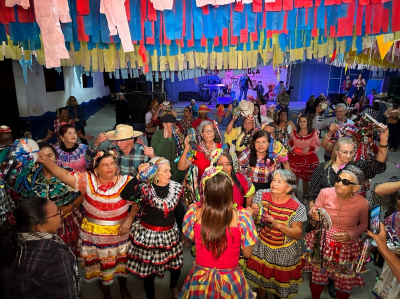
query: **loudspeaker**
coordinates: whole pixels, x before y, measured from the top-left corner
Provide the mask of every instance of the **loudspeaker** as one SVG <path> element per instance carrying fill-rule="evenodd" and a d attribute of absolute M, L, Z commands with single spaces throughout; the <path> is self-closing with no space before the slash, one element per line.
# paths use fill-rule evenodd
<path fill-rule="evenodd" d="M 389 85 L 387 91 L 388 94 L 391 94 L 396 95 L 400 94 L 400 85 Z"/>
<path fill-rule="evenodd" d="M 153 93 L 153 97 L 154 101 L 156 98 L 160 104 L 165 101 L 166 101 L 166 93 L 164 92 L 154 92 L 153 90 L 152 95 Z"/>
<path fill-rule="evenodd" d="M 389 85 L 400 85 L 400 77 L 388 77 L 390 78 Z"/>
<path fill-rule="evenodd" d="M 152 91 L 155 92 L 164 92 L 164 86 L 162 78 L 161 80 L 160 78 L 158 82 L 153 79 L 152 86 Z"/>
<path fill-rule="evenodd" d="M 145 115 L 149 110 L 150 103 L 152 100 L 152 96 L 153 95 L 140 92 L 135 92 L 137 93 L 129 93 L 125 94 L 125 98 L 126 98 L 128 102 L 131 119 L 132 124 L 139 124 L 141 125 L 145 123 Z"/>

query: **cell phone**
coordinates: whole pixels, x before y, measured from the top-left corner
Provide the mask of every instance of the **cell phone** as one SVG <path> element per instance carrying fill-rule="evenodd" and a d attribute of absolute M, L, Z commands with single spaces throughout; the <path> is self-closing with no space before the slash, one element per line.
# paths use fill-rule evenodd
<path fill-rule="evenodd" d="M 375 234 L 379 234 L 380 232 L 380 222 L 381 206 L 379 205 L 375 205 L 377 206 L 372 207 L 370 214 L 370 226 L 369 230 L 373 233 Z"/>

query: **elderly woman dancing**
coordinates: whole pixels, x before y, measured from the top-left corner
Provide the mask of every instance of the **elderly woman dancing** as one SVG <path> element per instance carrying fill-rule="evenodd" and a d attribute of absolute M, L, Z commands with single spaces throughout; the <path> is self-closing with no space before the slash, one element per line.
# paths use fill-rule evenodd
<path fill-rule="evenodd" d="M 317 228 L 306 235 L 306 242 L 308 250 L 305 255 L 306 261 L 306 265 L 305 270 L 312 270 L 312 277 L 310 283 L 310 287 L 312 295 L 312 299 L 319 299 L 325 284 L 328 284 L 328 278 L 333 280 L 338 299 L 345 299 L 349 298 L 351 290 L 356 286 L 361 287 L 365 286 L 362 278 L 359 274 L 362 263 L 362 257 L 359 262 L 359 256 L 361 253 L 361 244 L 359 236 L 368 228 L 368 201 L 362 196 L 356 193 L 361 189 L 361 183 L 364 178 L 363 172 L 358 168 L 349 164 L 339 175 L 336 179 L 335 186 L 331 188 L 322 189 L 317 197 L 316 202 L 309 213 L 313 220 L 319 221 Z"/>
<path fill-rule="evenodd" d="M 97 280 L 103 293 L 103 298 L 107 299 L 111 298 L 110 289 L 114 276 L 118 277 L 121 295 L 123 299 L 130 299 L 131 297 L 126 287 L 127 278 L 126 265 L 127 260 L 126 256 L 130 242 L 129 233 L 137 209 L 132 208 L 130 213 L 127 201 L 120 196 L 121 191 L 132 178 L 126 175 L 121 175 L 116 164 L 116 152 L 98 151 L 93 161 L 92 171 L 83 173 L 68 171 L 58 166 L 44 152 L 39 152 L 38 161 L 57 178 L 68 185 L 73 189 L 84 194 L 83 206 L 85 211 L 85 215 L 80 228 L 78 241 L 80 253 L 84 266 L 86 282 Z"/>
<path fill-rule="evenodd" d="M 171 274 L 170 279 L 170 288 L 174 298 L 178 297 L 179 291 L 176 285 L 180 276 L 180 269 L 183 263 L 183 249 L 180 237 L 180 233 L 185 212 L 181 201 L 182 189 L 182 185 L 176 182 L 171 180 L 171 171 L 170 162 L 164 158 L 160 157 L 155 157 L 147 163 L 139 165 L 139 174 L 129 182 L 121 193 L 124 198 L 140 203 L 141 209 L 141 216 L 140 221 L 135 222 L 132 226 L 130 236 L 132 243 L 128 252 L 128 262 L 127 267 L 128 271 L 140 277 L 144 278 L 144 285 L 147 299 L 155 299 L 155 289 L 154 284 L 155 276 L 164 277 L 165 270 L 169 269 Z"/>
<path fill-rule="evenodd" d="M 303 262 L 301 259 L 301 248 L 297 241 L 302 236 L 302 222 L 307 221 L 306 209 L 293 195 L 297 189 L 296 180 L 296 176 L 290 171 L 284 169 L 280 169 L 275 171 L 271 184 L 271 191 L 267 190 L 258 190 L 253 199 L 253 203 L 259 205 L 259 216 L 256 223 L 259 228 L 259 241 L 254 247 L 253 253 L 247 262 L 246 277 L 257 289 L 258 294 L 261 299 L 265 299 L 267 291 L 274 293 L 276 297 L 285 298 L 294 295 L 298 292 L 298 286 L 303 280 L 302 272 Z"/>
<path fill-rule="evenodd" d="M 204 171 L 210 164 L 209 158 L 212 151 L 218 148 L 222 148 L 221 138 L 218 130 L 211 121 L 203 120 L 197 128 L 197 133 L 201 140 L 194 150 L 190 150 L 189 139 L 189 135 L 185 139 L 184 150 L 178 162 L 178 170 L 184 171 L 188 169 L 191 164 L 198 166 L 198 178 L 202 178 L 201 177 Z M 188 158 L 189 151 L 193 151 L 193 158 Z"/>

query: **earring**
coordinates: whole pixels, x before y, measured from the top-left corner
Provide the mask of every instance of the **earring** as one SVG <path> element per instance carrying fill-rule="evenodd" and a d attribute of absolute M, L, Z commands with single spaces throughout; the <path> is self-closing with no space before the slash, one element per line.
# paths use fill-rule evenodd
<path fill-rule="evenodd" d="M 117 172 L 116 173 L 117 175 L 120 174 L 120 169 L 117 165 Z"/>

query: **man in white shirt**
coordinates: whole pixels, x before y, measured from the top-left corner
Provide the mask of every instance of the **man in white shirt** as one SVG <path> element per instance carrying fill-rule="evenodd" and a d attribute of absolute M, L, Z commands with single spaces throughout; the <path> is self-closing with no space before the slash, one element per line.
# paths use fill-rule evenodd
<path fill-rule="evenodd" d="M 333 123 L 341 124 L 345 123 L 347 124 L 354 125 L 354 122 L 346 117 L 347 111 L 348 110 L 346 105 L 342 103 L 340 103 L 335 106 L 335 117 L 324 118 L 323 116 L 320 116 L 322 109 L 320 105 L 317 105 L 316 109 L 316 113 L 312 123 L 312 128 L 315 129 L 324 129 L 328 127 Z M 329 161 L 331 156 L 331 152 L 326 150 L 325 149 L 324 157 L 325 161 Z"/>

